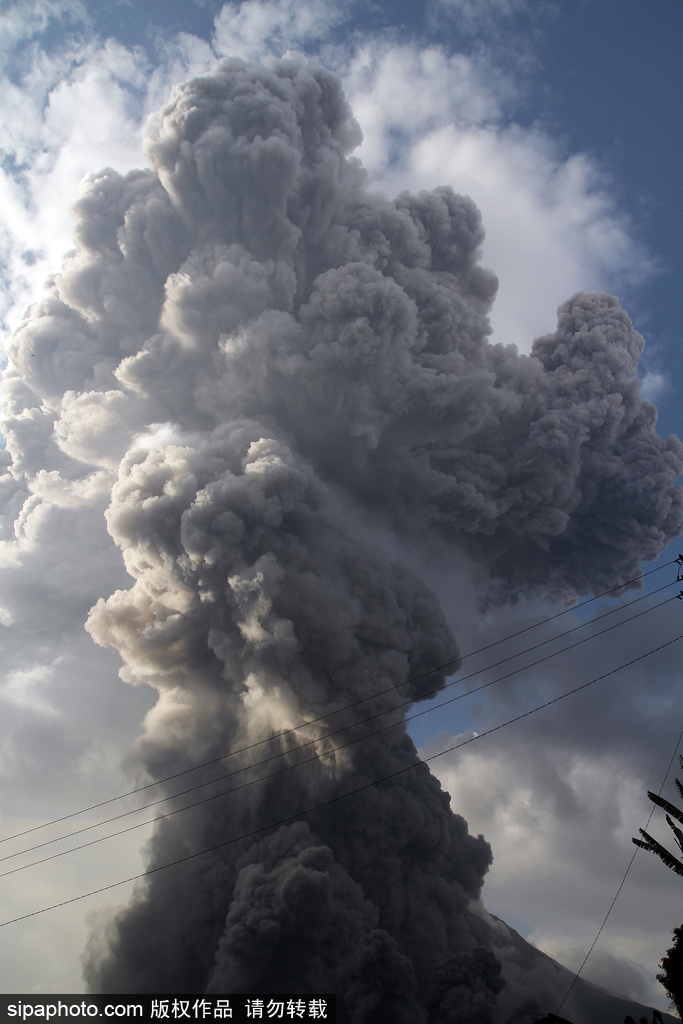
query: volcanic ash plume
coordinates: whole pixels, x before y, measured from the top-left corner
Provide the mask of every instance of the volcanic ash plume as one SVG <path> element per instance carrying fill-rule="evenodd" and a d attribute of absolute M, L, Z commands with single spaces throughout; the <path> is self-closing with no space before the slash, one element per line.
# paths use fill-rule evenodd
<path fill-rule="evenodd" d="M 92 990 L 124 992 L 338 991 L 345 1019 L 354 1022 L 489 1022 L 503 985 L 493 926 L 477 902 L 492 853 L 483 837 L 473 838 L 416 752 L 403 724 L 406 705 L 436 691 L 458 659 L 456 644 L 436 598 L 411 572 L 369 550 L 335 508 L 364 508 L 397 537 L 436 536 L 476 561 L 490 577 L 488 601 L 506 601 L 526 590 L 567 599 L 627 582 L 682 529 L 682 494 L 671 484 L 683 467 L 681 444 L 655 435 L 655 408 L 641 399 L 635 374 L 642 341 L 613 297 L 579 294 L 560 308 L 558 331 L 536 341 L 531 358 L 487 340 L 496 279 L 479 265 L 483 231 L 475 204 L 446 187 L 389 201 L 366 190 L 363 169 L 349 154 L 361 138 L 335 76 L 294 56 L 265 67 L 229 60 L 179 87 L 147 131 L 148 171 L 90 175 L 74 208 L 76 249 L 13 338 L 5 378 L 5 433 L 13 460 L 14 501 L 38 479 L 110 493 L 106 523 L 134 583 L 93 606 L 86 626 L 97 643 L 119 650 L 126 682 L 151 684 L 160 694 L 129 763 L 142 779 L 157 781 L 234 751 L 228 759 L 183 777 L 194 785 L 231 773 L 232 795 L 210 800 L 217 786 L 195 791 L 193 808 L 158 821 L 147 855 L 150 872 L 132 899 L 89 944 L 85 975 Z M 169 796 L 182 787 L 177 781 L 159 784 Z"/>

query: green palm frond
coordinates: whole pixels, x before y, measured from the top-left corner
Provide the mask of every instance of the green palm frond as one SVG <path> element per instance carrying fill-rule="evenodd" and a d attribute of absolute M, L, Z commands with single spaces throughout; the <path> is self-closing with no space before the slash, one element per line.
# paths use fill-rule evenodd
<path fill-rule="evenodd" d="M 683 831 L 676 826 L 668 814 L 667 813 L 666 818 L 667 823 L 672 830 L 676 838 L 677 844 L 683 853 Z"/>
<path fill-rule="evenodd" d="M 648 796 L 652 802 L 663 809 L 679 821 L 683 823 L 683 812 L 667 800 L 657 794 L 648 791 Z"/>
<path fill-rule="evenodd" d="M 657 855 L 663 863 L 677 874 L 683 877 L 683 863 L 643 829 L 638 829 L 644 840 L 632 838 L 632 842 L 638 847 L 649 851 Z M 673 819 L 683 824 L 683 811 L 658 794 L 648 791 L 648 797 L 655 805 L 662 808 L 666 813 L 666 820 L 673 833 L 679 849 L 683 852 L 683 830 L 676 825 Z M 683 784 L 676 778 L 676 785 L 679 793 L 683 798 Z M 683 755 L 679 755 L 679 763 L 683 769 Z"/>
<path fill-rule="evenodd" d="M 640 834 L 644 837 L 645 842 L 634 838 L 632 841 L 635 845 L 654 853 L 662 860 L 664 864 L 680 876 L 683 876 L 683 863 L 674 856 L 643 829 L 639 829 Z"/>

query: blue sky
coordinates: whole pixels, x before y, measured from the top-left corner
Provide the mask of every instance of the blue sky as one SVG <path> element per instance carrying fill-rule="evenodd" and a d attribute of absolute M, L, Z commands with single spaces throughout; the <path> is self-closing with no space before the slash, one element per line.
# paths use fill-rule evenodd
<path fill-rule="evenodd" d="M 479 203 L 487 232 L 483 261 L 499 275 L 500 291 L 493 313 L 494 341 L 513 342 L 527 352 L 535 335 L 554 330 L 556 306 L 578 289 L 612 291 L 648 342 L 640 371 L 646 393 L 659 406 L 659 433 L 683 433 L 681 324 L 683 320 L 680 181 L 683 90 L 680 50 L 683 8 L 677 0 L 649 4 L 591 0 L 535 4 L 524 0 L 435 0 L 425 3 L 328 4 L 320 0 L 225 3 L 152 0 L 111 3 L 41 0 L 0 6 L 2 162 L 0 181 L 0 265 L 4 338 L 71 244 L 68 207 L 84 174 L 109 164 L 122 171 L 142 165 L 144 120 L 165 101 L 173 84 L 208 70 L 217 58 L 233 53 L 261 60 L 294 48 L 338 71 L 365 137 L 359 153 L 376 187 L 390 194 L 449 183 Z M 489 908 L 570 967 L 581 963 L 631 854 L 630 838 L 649 812 L 645 791 L 659 786 L 680 727 L 679 659 L 671 652 L 646 670 L 634 669 L 584 699 L 572 698 L 488 748 L 485 742 L 433 765 L 472 827 L 492 839 L 496 861 L 483 897 Z M 38 657 L 29 625 L 7 637 L 8 665 L 2 696 L 13 713 L 3 748 L 7 781 L 6 826 L 101 796 L 124 786 L 119 765 L 152 698 L 119 682 L 116 657 L 89 644 L 81 622 L 97 586 L 119 587 L 124 572 L 88 533 L 93 555 L 75 568 L 54 546 L 37 539 L 14 578 L 14 554 L 5 549 L 9 621 L 20 621 L 24 600 L 43 623 Z M 666 1007 L 653 975 L 677 919 L 680 883 L 652 858 L 641 855 L 585 976 Z M 486 728 L 552 688 L 555 693 L 612 666 L 641 642 L 654 646 L 675 634 L 681 606 L 674 601 L 632 630 L 628 640 L 610 641 L 499 689 L 497 695 L 415 726 L 415 737 L 430 753 L 451 737 Z M 42 918 L 8 939 L 7 970 L 0 986 L 76 991 L 86 911 L 77 908 L 61 918 Z M 454 565 L 425 561 L 424 552 L 400 551 L 436 590 L 466 653 L 558 610 L 540 599 L 479 616 Z M 84 872 L 92 886 L 140 863 L 135 838 L 126 846 L 3 898 L 3 917 L 72 891 Z M 60 619 L 40 586 L 68 570 L 72 616 Z M 671 567 L 650 580 L 667 580 Z"/>

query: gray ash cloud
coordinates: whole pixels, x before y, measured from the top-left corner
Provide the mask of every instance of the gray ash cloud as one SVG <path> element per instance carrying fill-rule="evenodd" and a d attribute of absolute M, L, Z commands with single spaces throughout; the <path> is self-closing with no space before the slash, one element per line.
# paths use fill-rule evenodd
<path fill-rule="evenodd" d="M 126 682 L 151 684 L 160 694 L 128 763 L 139 778 L 153 781 L 253 743 L 286 772 L 268 777 L 249 751 L 230 759 L 255 785 L 158 822 L 146 856 L 150 869 L 248 834 L 184 865 L 150 875 L 92 939 L 85 958 L 87 984 L 101 991 L 339 991 L 348 1021 L 489 1022 L 501 990 L 501 937 L 478 901 L 492 852 L 483 837 L 473 837 L 426 766 L 400 772 L 417 760 L 400 705 L 438 689 L 459 652 L 437 599 L 411 571 L 371 550 L 334 508 L 330 488 L 370 512 L 400 539 L 432 534 L 468 555 L 491 579 L 484 600 L 503 603 L 527 592 L 568 600 L 626 582 L 681 532 L 683 447 L 655 433 L 655 408 L 641 398 L 635 369 L 643 342 L 613 297 L 577 294 L 560 308 L 557 332 L 535 341 L 530 357 L 491 341 L 487 316 L 498 282 L 480 263 L 484 232 L 475 203 L 446 187 L 389 200 L 369 190 L 363 169 L 351 154 L 361 136 L 335 76 L 294 56 L 263 67 L 231 59 L 181 86 L 148 127 L 145 148 L 150 170 L 89 175 L 73 208 L 76 246 L 8 346 L 3 426 L 14 474 L 4 479 L 18 508 L 38 479 L 109 493 L 106 524 L 134 583 L 95 603 L 86 626 L 97 643 L 118 650 Z M 362 719 L 380 711 L 392 729 L 370 737 Z"/>

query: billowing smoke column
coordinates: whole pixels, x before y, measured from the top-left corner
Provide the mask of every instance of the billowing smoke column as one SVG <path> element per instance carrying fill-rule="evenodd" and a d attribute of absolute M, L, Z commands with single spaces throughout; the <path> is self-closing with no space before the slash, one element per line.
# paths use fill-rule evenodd
<path fill-rule="evenodd" d="M 560 309 L 558 331 L 536 341 L 531 358 L 490 342 L 487 318 L 497 280 L 479 265 L 483 231 L 475 204 L 445 188 L 389 200 L 365 190 L 364 171 L 349 155 L 360 136 L 334 75 L 289 57 L 266 68 L 231 60 L 180 87 L 149 128 L 145 148 L 151 169 L 122 176 L 108 169 L 87 179 L 74 209 L 77 248 L 11 342 L 5 382 L 5 431 L 17 475 L 46 471 L 112 488 L 106 523 L 135 583 L 92 607 L 86 626 L 96 641 L 120 651 L 126 681 L 151 684 L 160 694 L 130 761 L 141 777 L 155 781 L 236 750 L 230 760 L 191 776 L 193 784 L 236 771 L 234 794 L 159 821 L 147 854 L 150 869 L 210 848 L 211 852 L 150 876 L 86 952 L 86 977 L 93 991 L 337 991 L 349 1022 L 489 1022 L 503 984 L 491 929 L 477 902 L 492 853 L 482 836 L 474 839 L 425 765 L 407 770 L 418 758 L 403 724 L 405 705 L 440 687 L 458 650 L 436 598 L 411 572 L 372 553 L 340 518 L 330 488 L 406 537 L 430 532 L 465 552 L 490 574 L 489 601 L 505 601 L 524 591 L 573 598 L 628 581 L 682 529 L 682 495 L 671 484 L 683 467 L 681 444 L 655 435 L 655 408 L 641 399 L 635 372 L 643 341 L 610 295 L 577 295 Z M 380 712 L 384 732 L 374 735 L 364 719 Z"/>

